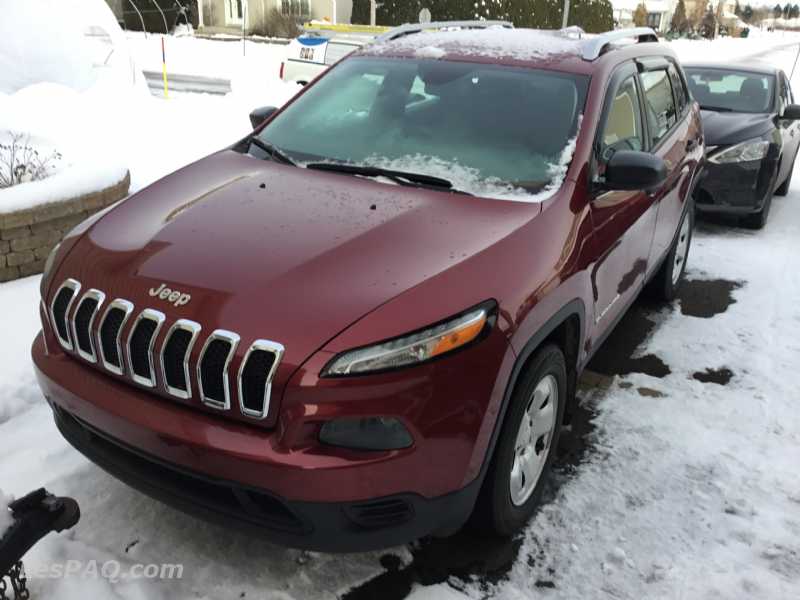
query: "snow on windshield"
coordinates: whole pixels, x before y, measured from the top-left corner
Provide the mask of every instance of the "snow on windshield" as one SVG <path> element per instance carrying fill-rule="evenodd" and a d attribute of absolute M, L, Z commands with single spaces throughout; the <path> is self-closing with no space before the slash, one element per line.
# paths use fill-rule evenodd
<path fill-rule="evenodd" d="M 261 136 L 300 163 L 328 162 L 371 166 L 427 174 L 454 181 L 454 187 L 482 197 L 535 201 L 544 198 L 539 192 L 555 190 L 561 183 L 572 153 L 565 159 L 563 151 L 575 134 L 584 103 L 588 79 L 582 76 L 533 69 L 476 63 L 365 57 L 345 61 L 284 111 L 262 131 Z"/>
<path fill-rule="evenodd" d="M 426 33 L 416 36 L 408 36 L 368 47 L 369 54 L 390 54 L 396 52 L 403 52 L 430 53 L 430 49 L 435 49 L 437 56 L 423 56 L 429 58 L 441 58 L 449 51 L 468 56 L 483 56 L 489 58 L 509 58 L 517 60 L 530 60 L 555 54 L 576 53 L 578 48 L 576 40 L 548 32 L 492 27 L 482 30 L 440 31 Z"/>
<path fill-rule="evenodd" d="M 373 155 L 366 158 L 364 164 L 384 169 L 414 173 L 419 173 L 451 181 L 454 190 L 466 192 L 479 197 L 530 203 L 541 202 L 551 197 L 562 185 L 567 173 L 576 146 L 582 118 L 578 118 L 578 132 L 566 144 L 556 163 L 546 163 L 549 181 L 545 187 L 534 192 L 515 186 L 496 177 L 483 177 L 478 169 L 468 167 L 453 161 L 445 160 L 439 157 L 416 154 L 392 159 Z M 391 180 L 378 179 L 382 182 L 394 184 Z M 542 157 L 532 158 L 534 163 Z"/>

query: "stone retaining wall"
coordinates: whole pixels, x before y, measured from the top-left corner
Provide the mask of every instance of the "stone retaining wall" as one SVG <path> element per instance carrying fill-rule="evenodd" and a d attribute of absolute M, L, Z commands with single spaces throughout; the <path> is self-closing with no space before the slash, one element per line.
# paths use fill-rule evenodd
<path fill-rule="evenodd" d="M 2 213 L 2 196 L 0 192 L 0 282 L 8 281 L 42 272 L 45 261 L 52 248 L 76 225 L 96 212 L 125 197 L 129 191 L 130 177 L 127 173 L 123 180 L 109 188 L 56 203 L 51 203 L 28 209 L 6 213 Z"/>

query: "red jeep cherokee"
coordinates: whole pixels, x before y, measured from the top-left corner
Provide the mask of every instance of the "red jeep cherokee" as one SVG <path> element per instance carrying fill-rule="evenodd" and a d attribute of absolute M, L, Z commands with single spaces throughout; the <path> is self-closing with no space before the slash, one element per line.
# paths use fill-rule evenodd
<path fill-rule="evenodd" d="M 421 34 L 418 27 L 402 27 L 339 63 L 278 111 L 260 111 L 268 120 L 238 144 L 192 164 L 83 223 L 53 252 L 42 280 L 42 329 L 32 349 L 40 385 L 64 437 L 91 460 L 137 489 L 197 515 L 258 529 L 285 545 L 329 551 L 354 551 L 403 543 L 422 536 L 452 534 L 473 514 L 491 531 L 510 535 L 532 515 L 564 421 L 573 407 L 575 379 L 646 283 L 671 299 L 683 273 L 692 231 L 691 190 L 704 156 L 699 114 L 673 52 L 657 43 L 618 44 L 625 37 L 655 43 L 652 30 L 631 30 L 581 38 L 572 33 L 516 30 L 484 22 Z"/>

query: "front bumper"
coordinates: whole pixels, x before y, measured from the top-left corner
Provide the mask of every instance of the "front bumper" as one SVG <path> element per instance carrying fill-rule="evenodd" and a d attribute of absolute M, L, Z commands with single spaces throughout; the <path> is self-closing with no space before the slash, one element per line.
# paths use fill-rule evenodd
<path fill-rule="evenodd" d="M 706 160 L 701 178 L 695 189 L 695 206 L 703 212 L 745 215 L 760 211 L 773 191 L 777 169 L 777 161 L 768 156 L 764 160 L 725 164 L 717 164 Z"/>
<path fill-rule="evenodd" d="M 38 383 L 51 406 L 63 435 L 92 461 L 134 487 L 180 509 L 207 519 L 266 531 L 269 538 L 288 546 L 326 551 L 359 551 L 404 543 L 429 534 L 455 532 L 469 517 L 480 485 L 480 474 L 513 357 L 504 335 L 496 330 L 472 349 L 418 369 L 372 377 L 319 381 L 310 375 L 319 369 L 313 365 L 297 376 L 302 380 L 285 391 L 281 416 L 275 428 L 266 429 L 218 417 L 163 398 L 89 366 L 62 351 L 47 328 L 35 339 L 32 351 Z M 321 421 L 342 416 L 369 414 L 401 417 L 415 438 L 413 447 L 395 451 L 363 452 L 321 445 L 315 435 Z"/>
<path fill-rule="evenodd" d="M 432 533 L 453 533 L 466 521 L 472 510 L 480 487 L 478 479 L 459 491 L 430 500 L 415 494 L 402 494 L 360 502 L 290 502 L 264 490 L 190 471 L 141 452 L 91 427 L 55 404 L 51 404 L 56 424 L 64 437 L 91 461 L 130 486 L 184 512 L 206 520 L 252 533 L 256 531 L 262 532 L 271 540 L 286 546 L 325 552 L 360 552 L 404 544 Z"/>

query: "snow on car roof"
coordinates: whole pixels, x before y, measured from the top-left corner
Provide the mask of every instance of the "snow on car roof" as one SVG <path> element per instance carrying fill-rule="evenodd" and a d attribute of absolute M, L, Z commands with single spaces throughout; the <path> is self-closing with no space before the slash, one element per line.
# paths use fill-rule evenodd
<path fill-rule="evenodd" d="M 367 47 L 361 54 L 380 55 L 415 55 L 421 58 L 429 58 L 462 57 L 466 56 L 519 61 L 539 60 L 556 55 L 568 55 L 579 57 L 581 43 L 579 39 L 568 37 L 560 32 L 528 29 L 511 29 L 496 27 L 496 28 L 449 31 L 443 30 L 408 35 L 391 41 L 378 43 Z"/>

